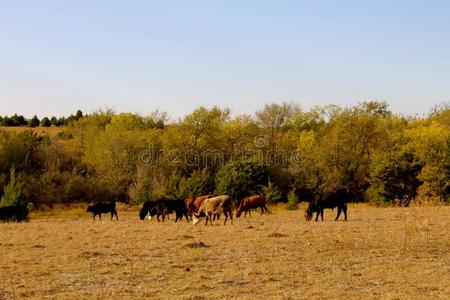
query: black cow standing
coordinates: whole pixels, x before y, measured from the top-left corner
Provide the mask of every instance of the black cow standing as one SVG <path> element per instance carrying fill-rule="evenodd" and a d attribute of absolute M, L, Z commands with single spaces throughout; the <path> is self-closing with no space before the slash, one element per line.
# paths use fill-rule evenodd
<path fill-rule="evenodd" d="M 28 221 L 28 217 L 29 209 L 27 206 L 19 205 L 11 205 L 13 206 L 8 206 L 0 207 L 0 221 L 6 222 L 13 221 L 18 222 L 16 223 L 23 221 Z"/>
<path fill-rule="evenodd" d="M 188 215 L 188 210 L 185 205 L 183 201 L 166 199 L 161 199 L 154 201 L 147 201 L 144 203 L 139 215 L 141 220 L 144 220 L 147 215 L 151 217 L 156 216 L 159 223 L 161 216 L 164 223 L 166 217 L 171 213 L 175 212 L 176 216 L 175 223 L 183 218 L 183 215 L 189 222 Z"/>
<path fill-rule="evenodd" d="M 335 221 L 339 220 L 338 219 L 342 211 L 344 214 L 346 222 L 347 220 L 347 203 L 350 198 L 350 195 L 347 189 L 341 189 L 334 192 L 322 194 L 318 195 L 311 200 L 307 209 L 305 212 L 305 219 L 309 222 L 312 218 L 315 211 L 316 215 L 315 221 L 318 221 L 319 213 L 323 222 L 323 213 L 324 209 L 331 209 L 338 208 L 337 217 L 336 215 Z"/>
<path fill-rule="evenodd" d="M 86 212 L 90 212 L 93 213 L 93 218 L 95 221 L 96 215 L 99 215 L 99 219 L 101 220 L 101 214 L 104 213 L 111 213 L 111 221 L 115 215 L 116 219 L 117 220 L 118 220 L 118 216 L 116 208 L 116 203 L 114 202 L 98 202 L 98 203 L 90 205 L 87 207 Z"/>

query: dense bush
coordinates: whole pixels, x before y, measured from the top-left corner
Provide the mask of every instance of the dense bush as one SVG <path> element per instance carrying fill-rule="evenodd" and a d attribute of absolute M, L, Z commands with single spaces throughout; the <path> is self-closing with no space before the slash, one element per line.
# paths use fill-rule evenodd
<path fill-rule="evenodd" d="M 267 185 L 268 181 L 268 173 L 264 164 L 254 161 L 245 161 L 240 160 L 236 161 L 231 161 L 220 168 L 217 173 L 216 178 L 216 194 L 228 194 L 237 202 L 247 196 L 254 194 L 260 194 L 261 192 L 262 186 Z"/>

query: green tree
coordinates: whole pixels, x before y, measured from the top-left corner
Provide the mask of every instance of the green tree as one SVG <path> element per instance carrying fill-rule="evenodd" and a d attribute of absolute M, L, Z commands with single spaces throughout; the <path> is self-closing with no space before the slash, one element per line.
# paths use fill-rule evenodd
<path fill-rule="evenodd" d="M 216 175 L 216 194 L 227 194 L 232 196 L 233 200 L 237 202 L 247 196 L 254 194 L 260 194 L 262 186 L 266 186 L 268 183 L 268 174 L 266 166 L 261 163 L 253 161 L 231 161 L 220 168 Z"/>
<path fill-rule="evenodd" d="M 50 119 L 48 117 L 44 117 L 40 122 L 40 125 L 43 127 L 50 127 L 52 125 Z"/>
<path fill-rule="evenodd" d="M 294 210 L 298 209 L 299 200 L 294 190 L 293 190 L 289 192 L 287 198 L 288 200 L 286 204 L 286 209 L 290 210 Z"/>
<path fill-rule="evenodd" d="M 15 205 L 25 205 L 26 201 L 23 196 L 22 190 L 23 184 L 23 182 L 20 176 L 17 176 L 14 168 L 13 167 L 10 171 L 10 177 L 9 182 L 4 188 L 4 193 L 2 197 L 0 202 L 0 206 Z"/>
<path fill-rule="evenodd" d="M 40 122 L 40 121 L 36 115 L 31 119 L 29 120 L 28 125 L 31 127 L 35 127 L 39 126 Z"/>
<path fill-rule="evenodd" d="M 370 196 L 370 202 L 376 205 L 388 204 L 397 201 L 407 206 L 416 196 L 418 189 L 421 183 L 418 177 L 422 167 L 415 156 L 413 152 L 402 151 L 381 153 L 375 157 L 371 165 L 371 170 L 370 187 L 368 192 Z"/>
<path fill-rule="evenodd" d="M 280 201 L 282 198 L 282 194 L 278 187 L 269 180 L 268 185 L 261 188 L 262 193 L 264 194 L 266 199 L 268 203 L 274 203 Z"/>

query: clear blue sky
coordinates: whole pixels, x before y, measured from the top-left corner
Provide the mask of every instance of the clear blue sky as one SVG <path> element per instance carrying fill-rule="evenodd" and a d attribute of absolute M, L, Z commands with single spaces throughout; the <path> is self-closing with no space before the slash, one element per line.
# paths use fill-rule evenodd
<path fill-rule="evenodd" d="M 393 0 L 361 1 L 302 1 L 231 1 L 118 1 L 0 0 L 0 114 L 21 113 L 31 117 L 36 112 L 39 116 L 69 114 L 79 108 L 87 112 L 103 107 L 111 107 L 118 111 L 148 113 L 158 108 L 167 112 L 175 119 L 188 113 L 200 105 L 230 107 L 234 113 L 251 113 L 266 103 L 283 101 L 300 103 L 306 109 L 318 104 L 332 103 L 349 105 L 365 100 L 387 100 L 395 112 L 410 114 L 427 112 L 433 105 L 450 100 L 450 1 L 397 1 Z"/>

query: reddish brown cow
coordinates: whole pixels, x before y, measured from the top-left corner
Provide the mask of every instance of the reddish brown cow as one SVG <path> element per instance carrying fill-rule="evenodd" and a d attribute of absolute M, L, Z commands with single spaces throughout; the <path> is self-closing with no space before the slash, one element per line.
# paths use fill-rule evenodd
<path fill-rule="evenodd" d="M 264 195 L 256 195 L 254 196 L 250 196 L 245 198 L 241 200 L 238 207 L 236 211 L 236 217 L 238 218 L 243 213 L 241 212 L 245 212 L 244 217 L 248 212 L 250 215 L 250 210 L 253 209 L 257 208 L 261 208 L 261 215 L 265 212 L 269 211 L 268 210 L 266 204 L 266 200 Z"/>
<path fill-rule="evenodd" d="M 217 196 L 214 194 L 210 194 L 206 195 L 197 197 L 193 196 L 187 198 L 185 201 L 186 206 L 188 210 L 188 214 L 191 219 L 192 217 L 192 215 L 198 211 L 200 207 L 202 202 L 207 199 L 212 198 Z"/>

